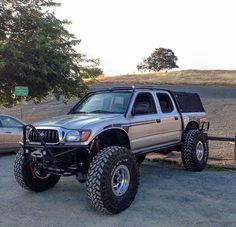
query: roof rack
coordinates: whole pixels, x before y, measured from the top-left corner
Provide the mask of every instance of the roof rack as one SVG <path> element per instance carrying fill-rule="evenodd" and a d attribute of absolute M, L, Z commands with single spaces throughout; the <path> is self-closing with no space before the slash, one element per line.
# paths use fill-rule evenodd
<path fill-rule="evenodd" d="M 156 87 L 150 86 L 137 86 L 133 85 L 131 86 L 117 86 L 110 88 L 113 89 L 133 89 L 131 90 L 138 89 L 156 89 Z"/>
<path fill-rule="evenodd" d="M 131 90 L 135 88 L 132 86 L 116 86 L 114 87 L 109 88 L 112 89 L 130 89 Z"/>
<path fill-rule="evenodd" d="M 142 86 L 138 86 L 132 85 L 134 86 L 122 86 L 106 87 L 97 87 L 99 88 L 94 87 L 94 88 L 90 90 L 97 92 L 95 91 L 105 91 L 120 90 L 133 90 L 133 91 L 137 89 L 146 89 L 153 90 L 158 89 L 162 90 L 166 90 L 168 89 L 159 88 L 155 86 L 147 86 L 143 85 L 145 86 L 140 85 Z"/>

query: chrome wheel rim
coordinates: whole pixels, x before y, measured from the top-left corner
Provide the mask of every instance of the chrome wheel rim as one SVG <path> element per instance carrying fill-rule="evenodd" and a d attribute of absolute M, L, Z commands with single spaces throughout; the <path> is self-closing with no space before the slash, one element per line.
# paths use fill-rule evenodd
<path fill-rule="evenodd" d="M 119 165 L 115 170 L 112 175 L 112 189 L 113 193 L 117 196 L 121 196 L 125 194 L 125 193 L 128 189 L 130 182 L 130 173 L 128 169 L 125 165 Z"/>
<path fill-rule="evenodd" d="M 204 155 L 204 145 L 200 140 L 197 144 L 196 149 L 196 155 L 198 160 L 201 161 L 203 159 Z"/>

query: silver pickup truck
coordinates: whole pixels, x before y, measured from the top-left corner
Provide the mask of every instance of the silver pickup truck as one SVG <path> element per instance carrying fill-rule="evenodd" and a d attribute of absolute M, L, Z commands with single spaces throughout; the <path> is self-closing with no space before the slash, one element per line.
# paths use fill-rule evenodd
<path fill-rule="evenodd" d="M 88 93 L 71 109 L 67 115 L 52 118 L 24 127 L 22 147 L 16 156 L 14 171 L 16 180 L 23 188 L 33 191 L 43 191 L 55 186 L 61 176 L 68 176 L 75 175 L 80 182 L 86 182 L 88 196 L 97 210 L 113 213 L 118 213 L 129 207 L 134 199 L 138 189 L 139 181 L 139 166 L 144 160 L 147 153 L 154 152 L 167 153 L 173 151 L 180 151 L 184 167 L 191 171 L 200 171 L 205 168 L 208 156 L 207 130 L 209 129 L 209 122 L 198 94 L 177 92 L 151 87 L 136 87 L 117 87 L 92 91 Z"/>

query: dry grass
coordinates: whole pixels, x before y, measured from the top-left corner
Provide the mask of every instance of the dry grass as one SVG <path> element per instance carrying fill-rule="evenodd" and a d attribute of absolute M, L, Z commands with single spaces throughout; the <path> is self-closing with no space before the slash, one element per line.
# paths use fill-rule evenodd
<path fill-rule="evenodd" d="M 236 70 L 184 70 L 182 71 L 177 71 L 163 72 L 153 73 L 133 74 L 117 76 L 104 77 L 98 78 L 98 81 L 103 84 L 109 83 L 113 83 L 122 84 L 122 83 L 129 84 L 159 84 L 182 85 L 203 85 L 210 86 L 208 85 L 227 86 L 236 87 Z"/>

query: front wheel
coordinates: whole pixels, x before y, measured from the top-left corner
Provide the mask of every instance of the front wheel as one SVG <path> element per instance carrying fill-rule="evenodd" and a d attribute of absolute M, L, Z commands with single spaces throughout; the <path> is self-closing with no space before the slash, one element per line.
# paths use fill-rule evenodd
<path fill-rule="evenodd" d="M 97 210 L 104 212 L 105 211 L 112 213 L 119 213 L 129 207 L 133 201 L 136 195 L 138 189 L 139 181 L 139 169 L 137 161 L 134 155 L 127 149 L 123 147 L 112 146 L 103 149 L 94 157 L 89 169 L 87 179 L 87 192 L 88 196 Z"/>
<path fill-rule="evenodd" d="M 40 172 L 39 172 L 33 168 L 28 160 L 25 158 L 23 149 L 20 149 L 16 156 L 14 166 L 14 172 L 15 178 L 18 184 L 23 188 L 27 190 L 36 191 L 34 192 L 39 192 L 47 190 L 51 188 L 57 184 L 60 178 L 60 176 L 52 175 L 46 173 Z"/>
<path fill-rule="evenodd" d="M 185 169 L 192 171 L 201 171 L 206 167 L 208 156 L 208 144 L 207 135 L 205 134 L 200 130 L 190 130 L 185 133 L 184 138 L 181 154 L 182 159 Z"/>

